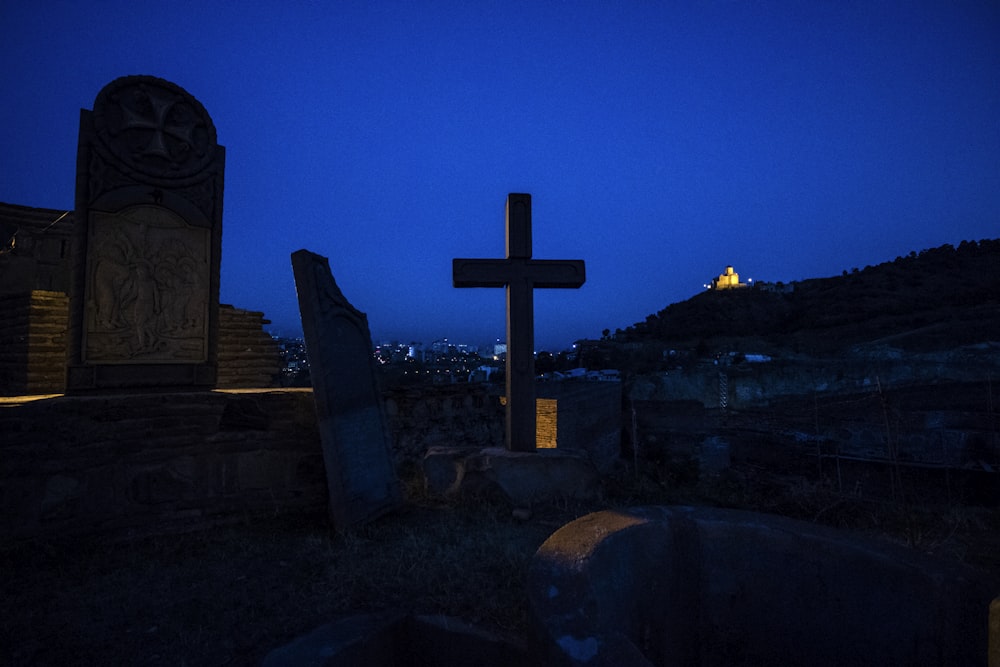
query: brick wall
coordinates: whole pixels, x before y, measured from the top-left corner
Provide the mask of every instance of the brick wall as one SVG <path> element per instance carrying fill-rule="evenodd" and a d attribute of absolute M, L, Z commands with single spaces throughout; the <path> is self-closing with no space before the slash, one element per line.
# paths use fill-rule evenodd
<path fill-rule="evenodd" d="M 0 395 L 44 394 L 61 392 L 65 386 L 66 338 L 68 315 L 68 300 L 65 293 L 36 290 L 15 294 L 0 295 Z"/>
<path fill-rule="evenodd" d="M 218 360 L 218 388 L 229 388 L 273 387 L 281 370 L 280 347 L 262 328 L 269 323 L 262 312 L 244 310 L 221 304 L 219 314 Z"/>
<path fill-rule="evenodd" d="M 59 393 L 65 390 L 68 302 L 66 293 L 35 290 L 13 294 L 0 294 L 0 396 L 14 396 Z M 262 329 L 268 322 L 261 312 L 240 309 L 223 304 L 220 308 L 220 326 L 218 342 L 218 388 L 273 387 L 281 366 L 279 345 Z"/>

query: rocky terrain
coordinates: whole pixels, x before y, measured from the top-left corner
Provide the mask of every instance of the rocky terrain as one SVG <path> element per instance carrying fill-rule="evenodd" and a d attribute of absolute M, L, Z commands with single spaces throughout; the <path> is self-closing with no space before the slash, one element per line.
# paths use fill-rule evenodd
<path fill-rule="evenodd" d="M 750 467 L 762 476 L 785 475 L 781 485 L 824 483 L 839 496 L 894 503 L 997 506 L 1000 465 L 1000 273 L 1000 240 L 990 240 L 935 248 L 834 277 L 706 292 L 668 307 L 625 330 L 607 336 L 599 353 L 621 369 L 626 380 L 627 449 L 659 466 L 669 480 Z"/>

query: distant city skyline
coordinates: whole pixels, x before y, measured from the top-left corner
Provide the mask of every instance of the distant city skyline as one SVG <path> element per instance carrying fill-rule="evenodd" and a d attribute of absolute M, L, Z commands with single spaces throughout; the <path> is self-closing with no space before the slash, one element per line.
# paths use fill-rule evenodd
<path fill-rule="evenodd" d="M 534 258 L 585 260 L 588 280 L 580 289 L 535 291 L 535 348 L 552 350 L 642 321 L 647 315 L 695 295 L 728 265 L 756 281 L 784 282 L 830 276 L 936 246 L 997 237 L 1000 226 L 1000 3 L 987 0 L 942 3 L 680 2 L 663 3 L 542 0 L 330 3 L 144 3 L 116 0 L 76 4 L 43 1 L 0 4 L 0 86 L 8 95 L 0 110 L 0 202 L 65 210 L 73 206 L 79 114 L 112 79 L 131 74 L 155 75 L 181 86 L 204 105 L 226 150 L 221 301 L 264 313 L 282 335 L 301 329 L 289 256 L 302 247 L 327 257 L 339 286 L 379 339 L 491 341 L 505 335 L 503 290 L 452 288 L 451 259 L 504 257 L 504 201 L 512 191 L 532 194 Z"/>

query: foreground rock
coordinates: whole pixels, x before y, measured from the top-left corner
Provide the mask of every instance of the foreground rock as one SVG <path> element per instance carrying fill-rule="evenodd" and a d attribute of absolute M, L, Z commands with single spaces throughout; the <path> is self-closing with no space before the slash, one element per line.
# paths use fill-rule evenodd
<path fill-rule="evenodd" d="M 538 551 L 529 570 L 528 591 L 534 620 L 530 651 L 548 665 L 786 665 L 973 665 L 986 663 L 988 609 L 998 585 L 980 573 L 891 544 L 862 539 L 832 529 L 777 517 L 739 511 L 684 507 L 649 507 L 620 511 L 603 511 L 583 517 L 556 531 Z"/>
<path fill-rule="evenodd" d="M 387 667 L 457 667 L 467 665 L 479 667 L 505 667 L 524 663 L 526 656 L 523 646 L 473 627 L 451 617 L 409 615 L 398 611 L 347 617 L 322 626 L 284 646 L 271 651 L 262 662 L 264 667 L 344 667 L 348 666 Z"/>

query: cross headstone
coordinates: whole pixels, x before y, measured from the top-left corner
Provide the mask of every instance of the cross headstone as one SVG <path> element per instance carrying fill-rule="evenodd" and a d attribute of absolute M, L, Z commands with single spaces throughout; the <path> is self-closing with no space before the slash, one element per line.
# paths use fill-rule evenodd
<path fill-rule="evenodd" d="M 217 376 L 217 344 L 225 148 L 217 144 L 215 127 L 203 106 L 180 86 L 152 76 L 125 76 L 110 83 L 97 94 L 93 110 L 81 110 L 77 165 L 76 198 L 68 345 L 67 392 L 139 388 L 204 389 L 215 387 Z"/>
<path fill-rule="evenodd" d="M 509 451 L 534 452 L 536 447 L 536 418 L 533 325 L 533 289 L 538 288 L 579 288 L 585 281 L 585 265 L 583 260 L 532 260 L 531 205 L 530 194 L 508 194 L 506 209 L 506 259 L 471 259 L 459 258 L 453 260 L 453 283 L 455 287 L 506 287 L 506 327 L 507 347 L 506 370 L 506 446 Z"/>
<path fill-rule="evenodd" d="M 393 509 L 403 501 L 391 456 L 390 437 L 381 396 L 377 383 L 374 358 L 367 318 L 347 301 L 332 276 L 327 258 L 299 249 L 291 257 L 313 388 L 329 493 L 329 509 L 334 526 L 340 531 L 373 519 Z"/>

